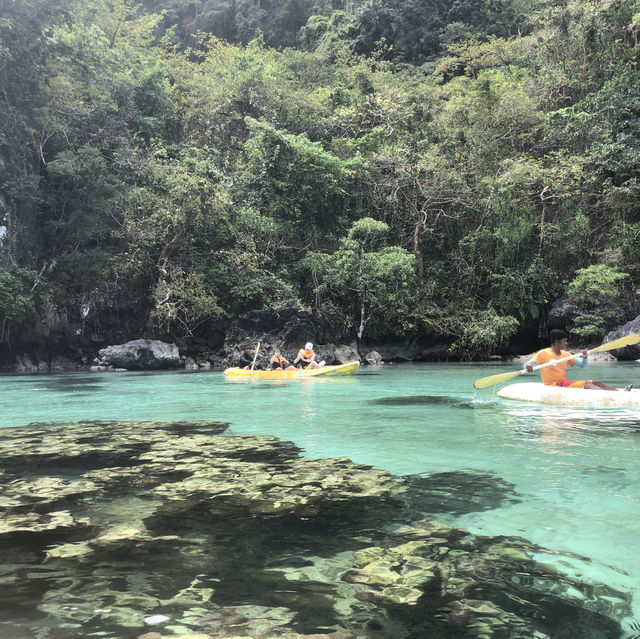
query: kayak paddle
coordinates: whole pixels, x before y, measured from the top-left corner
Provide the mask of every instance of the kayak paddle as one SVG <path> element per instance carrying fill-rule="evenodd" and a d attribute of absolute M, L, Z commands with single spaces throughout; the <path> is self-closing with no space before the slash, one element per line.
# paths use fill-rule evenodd
<path fill-rule="evenodd" d="M 253 372 L 255 364 L 258 354 L 260 347 L 260 342 L 258 342 L 257 345 L 256 352 L 254 356 L 251 367 L 251 373 Z"/>
<path fill-rule="evenodd" d="M 527 372 L 524 368 L 517 371 L 497 374 L 477 379 L 472 386 L 477 389 L 481 389 L 500 384 Z M 612 350 L 639 343 L 640 341 L 640 334 L 631 334 L 598 346 L 586 352 L 591 353 Z M 575 358 L 580 356 L 577 354 L 550 361 L 544 364 L 533 367 L 534 371 L 544 367 L 549 366 Z"/>

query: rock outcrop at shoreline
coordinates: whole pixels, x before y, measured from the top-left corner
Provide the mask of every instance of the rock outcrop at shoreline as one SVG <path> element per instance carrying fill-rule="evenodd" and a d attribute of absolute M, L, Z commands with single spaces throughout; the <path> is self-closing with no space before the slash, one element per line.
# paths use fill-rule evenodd
<path fill-rule="evenodd" d="M 638 317 L 615 330 L 608 333 L 605 339 L 608 342 L 635 333 L 640 333 L 640 315 Z M 640 359 L 640 344 L 633 344 L 620 349 L 613 350 L 612 353 L 618 360 L 627 361 Z"/>
<path fill-rule="evenodd" d="M 568 636 L 614 636 L 620 619 L 629 613 L 630 595 L 601 584 L 588 583 L 558 571 L 563 555 L 535 547 L 523 539 L 478 536 L 434 521 L 415 521 L 416 506 L 423 507 L 428 478 L 420 483 L 341 458 L 305 459 L 295 444 L 266 435 L 227 435 L 225 423 L 206 421 L 158 422 L 98 421 L 1 429 L 0 543 L 7 558 L 0 579 L 5 606 L 0 614 L 0 635 L 14 639 L 51 638 L 80 639 L 94 634 L 122 639 L 219 639 L 237 637 L 260 639 L 396 639 L 418 636 L 539 639 Z M 517 498 L 499 478 L 484 477 L 483 490 L 493 495 L 488 507 Z M 434 478 L 441 494 L 443 476 Z"/>
<path fill-rule="evenodd" d="M 286 357 L 293 358 L 304 343 L 311 340 L 319 360 L 323 359 L 329 364 L 340 364 L 356 360 L 362 363 L 375 365 L 385 362 L 432 362 L 465 359 L 475 355 L 461 351 L 452 352 L 450 343 L 442 339 L 435 341 L 420 336 L 406 337 L 389 335 L 357 341 L 341 314 L 325 314 L 293 308 L 276 310 L 254 310 L 238 317 L 228 326 L 224 335 L 185 338 L 177 344 L 151 339 L 137 339 L 124 343 L 107 346 L 96 353 L 97 344 L 83 341 L 78 336 L 50 343 L 41 341 L 30 349 L 28 339 L 13 352 L 0 350 L 0 372 L 35 373 L 74 370 L 157 370 L 182 368 L 188 370 L 219 370 L 236 364 L 244 346 L 261 344 L 258 362 L 265 365 L 277 347 Z M 519 361 L 548 344 L 534 323 L 521 328 L 521 332 L 510 341 L 508 348 L 492 355 L 491 359 L 513 359 Z M 547 327 L 567 327 L 576 313 L 564 302 L 558 301 L 549 312 Z M 606 335 L 605 342 L 640 330 L 640 315 Z M 599 357 L 623 360 L 640 359 L 640 346 L 636 344 Z M 621 322 L 624 317 L 616 315 Z"/>
<path fill-rule="evenodd" d="M 130 370 L 158 370 L 176 368 L 182 364 L 178 347 L 174 344 L 168 344 L 159 340 L 139 339 L 122 344 L 109 346 L 99 351 L 100 362 L 98 366 L 108 366 Z"/>

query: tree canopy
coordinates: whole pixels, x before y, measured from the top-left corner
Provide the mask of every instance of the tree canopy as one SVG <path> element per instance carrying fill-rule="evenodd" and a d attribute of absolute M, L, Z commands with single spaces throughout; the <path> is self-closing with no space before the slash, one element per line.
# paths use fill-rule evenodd
<path fill-rule="evenodd" d="M 470 357 L 498 352 L 523 327 L 542 322 L 549 304 L 566 293 L 586 315 L 575 327 L 584 339 L 600 339 L 616 318 L 597 300 L 619 298 L 635 309 L 640 279 L 640 69 L 640 6 L 637 1 L 528 0 L 352 0 L 209 0 L 189 2 L 170 0 L 63 0 L 59 2 L 4 0 L 0 26 L 0 338 L 5 348 L 35 328 L 109 340 L 141 333 L 180 340 L 204 338 L 215 344 L 232 318 L 249 310 L 292 306 L 342 312 L 358 339 L 405 336 L 441 341 Z"/>

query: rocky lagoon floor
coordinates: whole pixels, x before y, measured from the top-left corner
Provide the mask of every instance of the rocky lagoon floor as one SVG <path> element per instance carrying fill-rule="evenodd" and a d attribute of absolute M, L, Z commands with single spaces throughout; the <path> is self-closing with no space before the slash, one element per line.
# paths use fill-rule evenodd
<path fill-rule="evenodd" d="M 308 380 L 301 385 L 226 383 L 219 374 L 147 375 L 117 374 L 5 377 L 0 402 L 4 417 L 0 435 L 0 549 L 0 637 L 15 639 L 68 639 L 98 637 L 123 639 L 288 638 L 378 639 L 519 638 L 612 638 L 640 636 L 636 610 L 638 574 L 631 560 L 638 548 L 631 516 L 640 496 L 631 460 L 640 443 L 640 423 L 634 413 L 573 412 L 550 417 L 536 409 L 505 408 L 493 398 L 460 391 L 460 379 L 481 376 L 480 368 L 448 366 L 372 370 L 352 380 Z M 600 513 L 590 513 L 593 530 L 571 543 L 566 534 L 587 521 L 574 521 L 558 533 L 551 510 L 579 519 L 584 508 L 575 480 L 576 464 L 588 491 L 599 490 L 609 527 L 603 529 Z M 629 548 L 584 553 L 596 533 L 604 546 L 626 534 Z M 506 465 L 526 464 L 538 491 L 533 499 L 520 466 L 510 475 Z M 528 530 L 517 513 L 538 511 L 537 521 Z M 20 411 L 13 403 L 29 392 L 35 398 Z M 161 390 L 155 402 L 143 389 Z M 425 379 L 433 377 L 429 395 L 424 392 Z M 31 420 L 37 411 L 51 420 Z M 204 418 L 217 412 L 225 421 Z M 286 419 L 277 417 L 289 403 Z"/>

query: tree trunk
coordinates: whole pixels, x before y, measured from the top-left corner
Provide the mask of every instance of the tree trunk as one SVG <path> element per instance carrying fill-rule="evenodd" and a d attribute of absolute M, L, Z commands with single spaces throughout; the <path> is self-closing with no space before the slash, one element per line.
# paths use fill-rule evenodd
<path fill-rule="evenodd" d="M 413 253 L 415 257 L 417 262 L 419 280 L 424 280 L 424 267 L 422 257 L 419 246 L 420 228 L 423 224 L 422 219 L 419 219 L 414 226 L 413 247 Z"/>
<path fill-rule="evenodd" d="M 11 258 L 10 252 L 11 242 L 11 222 L 11 211 L 5 199 L 0 194 L 0 264 L 5 264 L 9 262 Z"/>
<path fill-rule="evenodd" d="M 545 186 L 541 192 L 539 196 L 541 200 L 542 204 L 542 209 L 540 219 L 539 244 L 539 251 L 541 251 L 543 247 L 544 241 L 544 229 L 546 221 L 546 201 L 552 197 L 546 195 L 549 190 L 549 186 Z"/>
<path fill-rule="evenodd" d="M 358 340 L 361 340 L 367 320 L 366 319 L 364 297 L 361 302 L 360 315 L 360 323 L 359 327 L 357 331 L 357 336 Z"/>

